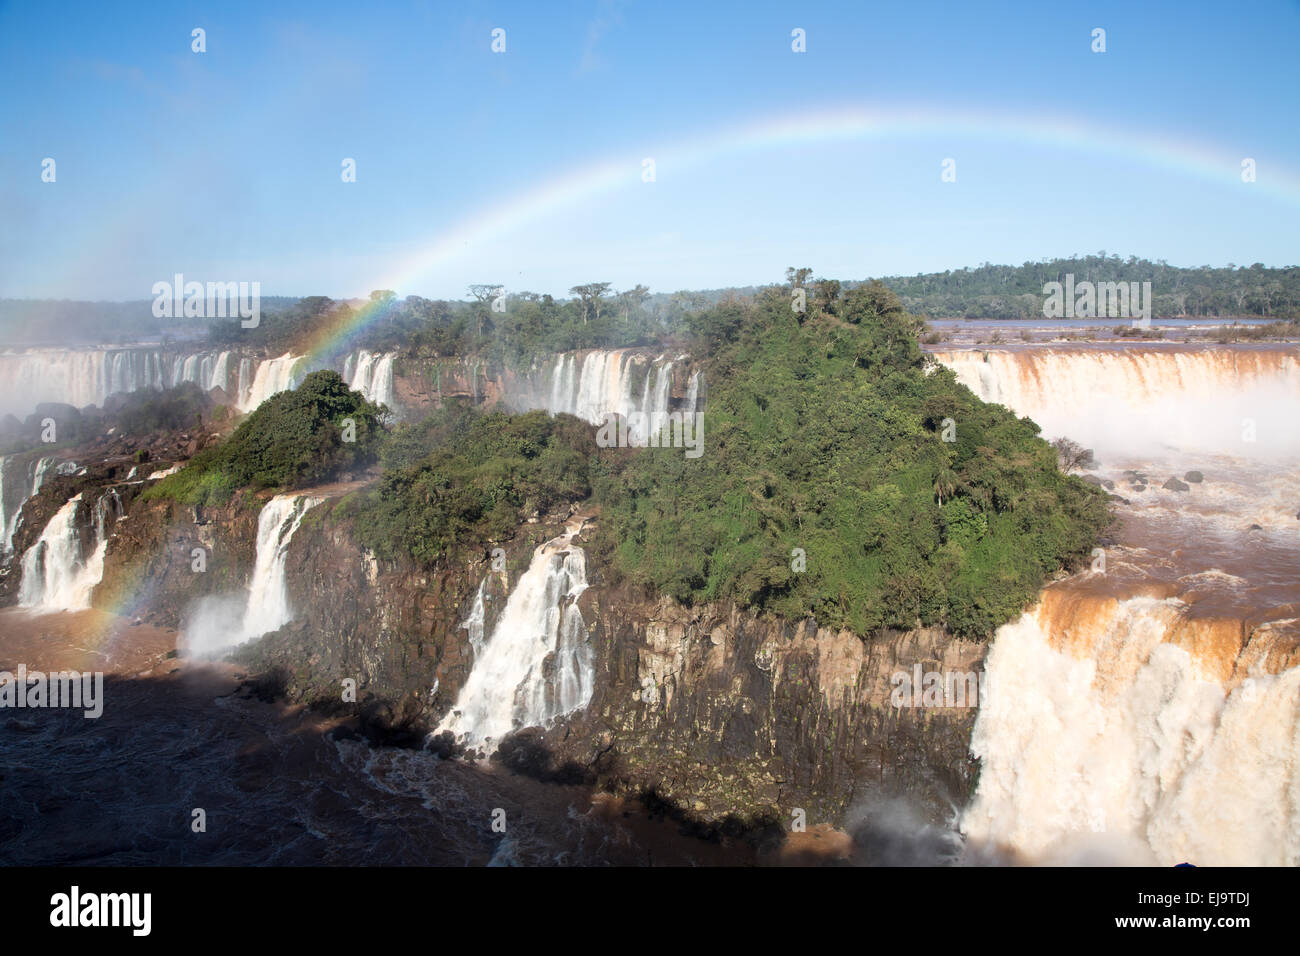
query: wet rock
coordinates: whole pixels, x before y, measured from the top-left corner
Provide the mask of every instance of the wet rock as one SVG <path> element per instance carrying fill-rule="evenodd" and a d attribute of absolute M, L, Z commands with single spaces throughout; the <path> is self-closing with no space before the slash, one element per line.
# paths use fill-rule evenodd
<path fill-rule="evenodd" d="M 1185 492 L 1189 490 L 1190 486 L 1174 477 L 1170 477 L 1162 486 L 1163 489 L 1181 492 Z"/>
<path fill-rule="evenodd" d="M 1193 470 L 1185 473 L 1184 480 L 1191 483 L 1201 483 L 1204 479 L 1202 472 Z"/>
<path fill-rule="evenodd" d="M 1121 503 L 1128 506 L 1131 502 L 1127 499 L 1119 495 L 1115 494 L 1111 494 L 1108 496 L 1109 500 Z"/>
<path fill-rule="evenodd" d="M 1262 526 L 1258 524 L 1251 524 L 1247 530 L 1262 530 Z"/>

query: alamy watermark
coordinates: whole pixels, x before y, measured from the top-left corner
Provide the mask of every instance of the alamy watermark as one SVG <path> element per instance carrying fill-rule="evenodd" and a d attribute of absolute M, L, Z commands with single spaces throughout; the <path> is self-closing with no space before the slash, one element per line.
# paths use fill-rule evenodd
<path fill-rule="evenodd" d="M 28 671 L 25 664 L 19 664 L 16 674 L 0 670 L 0 708 L 63 708 L 82 709 L 86 719 L 98 719 L 103 713 L 103 673 L 68 671 L 52 672 Z"/>
<path fill-rule="evenodd" d="M 1046 297 L 1043 307 L 1043 318 L 1133 318 L 1135 328 L 1149 328 L 1152 315 L 1152 282 L 1094 282 L 1087 280 L 1076 283 L 1074 274 L 1066 274 L 1064 283 L 1052 281 L 1044 283 L 1043 293 Z"/>
<path fill-rule="evenodd" d="M 893 688 L 890 699 L 892 706 L 896 708 L 977 708 L 984 697 L 985 689 L 985 671 L 923 671 L 922 665 L 917 663 L 911 672 L 897 671 L 891 677 L 890 682 Z"/>
<path fill-rule="evenodd" d="M 151 289 L 154 299 L 151 313 L 157 318 L 213 318 L 238 317 L 242 319 L 241 326 L 247 329 L 257 328 L 260 323 L 260 282 L 209 282 L 205 284 L 197 281 L 185 282 L 183 274 L 174 274 L 173 282 L 161 281 L 154 283 Z"/>
<path fill-rule="evenodd" d="M 73 884 L 67 893 L 57 893 L 51 896 L 50 925 L 57 928 L 95 927 L 102 928 L 130 928 L 134 937 L 148 936 L 151 931 L 151 893 L 145 892 L 100 893 L 82 892 L 79 886 Z"/>
<path fill-rule="evenodd" d="M 685 458 L 699 458 L 703 453 L 703 412 L 690 413 L 674 412 L 650 413 L 633 412 L 625 415 L 608 412 L 603 415 L 596 437 L 597 445 L 602 448 L 616 447 L 625 448 L 684 448 Z"/>

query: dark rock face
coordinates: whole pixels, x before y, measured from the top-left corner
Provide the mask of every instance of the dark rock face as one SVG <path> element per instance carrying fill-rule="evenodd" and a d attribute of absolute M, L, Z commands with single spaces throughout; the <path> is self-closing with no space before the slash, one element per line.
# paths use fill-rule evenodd
<path fill-rule="evenodd" d="M 1186 472 L 1183 478 L 1184 481 L 1192 483 L 1201 483 L 1204 479 L 1202 472 L 1193 470 Z"/>
<path fill-rule="evenodd" d="M 77 469 L 75 474 L 50 473 L 38 493 L 24 501 L 13 537 L 13 550 L 0 581 L 0 606 L 16 603 L 21 589 L 22 561 L 25 552 L 37 543 L 49 522 L 66 503 L 79 493 L 83 496 L 75 516 L 76 529 L 84 554 L 95 548 L 95 502 L 111 491 L 117 498 L 105 515 L 106 530 L 110 535 L 115 533 L 139 492 L 141 486 L 113 482 L 113 468 L 96 465 Z"/>
<path fill-rule="evenodd" d="M 665 600 L 650 606 L 627 601 L 627 594 L 593 594 L 584 615 L 592 624 L 597 661 L 596 692 L 588 709 L 533 737 L 531 747 L 550 751 L 550 767 L 590 766 L 598 783 L 618 791 L 650 795 L 684 818 L 707 828 L 788 824 L 796 808 L 806 810 L 809 822 L 839 822 L 856 800 L 869 796 L 904 796 L 933 820 L 945 819 L 973 791 L 976 764 L 967 752 L 975 707 L 892 707 L 893 676 L 906 673 L 978 674 L 986 648 L 930 630 L 881 635 L 869 643 L 850 633 L 755 616 L 723 604 L 688 609 Z"/>
<path fill-rule="evenodd" d="M 595 688 L 590 706 L 546 728 L 522 728 L 505 739 L 492 759 L 523 774 L 564 783 L 586 783 L 646 800 L 705 833 L 788 826 L 796 809 L 806 811 L 808 823 L 841 823 L 851 807 L 869 797 L 902 798 L 932 823 L 947 820 L 972 792 L 977 765 L 967 751 L 977 708 L 923 703 L 919 686 L 909 707 L 892 706 L 896 674 L 980 675 L 986 647 L 932 630 L 881 634 L 871 641 L 804 623 L 760 618 L 725 604 L 687 608 L 606 582 L 599 566 L 587 568 L 592 585 L 579 599 L 595 656 Z M 356 714 L 367 737 L 387 743 L 420 747 L 453 705 L 473 665 L 473 651 L 464 622 L 483 578 L 488 635 L 508 598 L 502 574 L 488 573 L 487 562 L 430 571 L 378 560 L 355 542 L 349 523 L 327 502 L 310 511 L 291 542 L 285 572 L 296 620 L 277 632 L 238 648 L 234 656 L 279 693 L 330 712 Z M 245 587 L 254 558 L 258 502 L 235 503 L 195 524 L 191 509 L 155 502 L 134 508 L 111 545 L 97 603 L 123 594 L 148 593 L 148 621 L 176 622 L 196 595 Z M 525 525 L 507 548 L 512 586 L 536 545 L 560 532 L 555 522 Z M 190 571 L 190 548 L 199 542 L 212 551 L 207 576 Z M 450 757 L 457 751 L 444 739 L 436 744 Z"/>
<path fill-rule="evenodd" d="M 1163 489 L 1181 492 L 1185 492 L 1189 490 L 1190 486 L 1174 477 L 1170 477 L 1162 486 Z"/>
<path fill-rule="evenodd" d="M 509 369 L 475 359 L 460 357 L 446 357 L 437 359 L 402 359 L 395 368 L 394 387 L 398 405 L 409 414 L 440 407 L 448 400 L 456 398 L 467 399 L 474 404 L 492 405 L 501 401 L 516 384 L 516 374 Z"/>
<path fill-rule="evenodd" d="M 354 541 L 345 525 L 330 519 L 328 501 L 309 512 L 294 537 L 286 561 L 286 581 L 296 619 L 278 632 L 241 647 L 235 656 L 255 670 L 281 670 L 288 696 L 334 712 L 357 713 L 368 736 L 391 743 L 419 743 L 451 706 L 472 665 L 472 647 L 462 626 L 485 568 L 479 565 L 455 570 L 424 571 L 404 564 L 381 562 Z M 354 701 L 345 700 L 344 680 L 354 681 Z"/>
<path fill-rule="evenodd" d="M 135 614 L 146 623 L 169 628 L 181 628 L 190 605 L 202 596 L 238 591 L 247 587 L 249 574 L 255 563 L 257 525 L 261 499 L 241 494 L 223 508 L 199 510 L 164 500 L 137 503 L 116 527 L 106 549 L 103 578 L 94 595 L 95 606 L 120 607 L 130 602 Z"/>

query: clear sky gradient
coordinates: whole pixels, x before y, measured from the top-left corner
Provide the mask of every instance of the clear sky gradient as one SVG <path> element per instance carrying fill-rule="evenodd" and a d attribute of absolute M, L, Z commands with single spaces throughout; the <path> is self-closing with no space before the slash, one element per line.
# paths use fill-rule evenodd
<path fill-rule="evenodd" d="M 565 3 L 33 3 L 0 1 L 0 297 L 142 299 L 163 278 L 260 281 L 263 295 L 359 296 L 379 287 L 436 298 L 460 298 L 475 281 L 559 294 L 578 282 L 646 283 L 653 291 L 772 283 L 792 264 L 845 280 L 1095 252 L 1134 254 L 1181 265 L 1300 262 L 1300 126 L 1297 108 L 1300 5 L 1295 2 L 1183 3 L 688 3 L 605 0 Z M 855 110 L 886 117 L 872 136 L 823 130 L 764 136 L 762 129 Z M 206 29 L 207 53 L 190 52 L 193 28 Z M 807 53 L 791 52 L 791 29 L 806 30 Z M 1239 163 L 1256 159 L 1258 181 L 1242 183 Z M 506 53 L 491 52 L 491 30 L 506 29 Z M 341 182 L 342 159 L 356 159 L 357 182 Z M 1091 52 L 1093 27 L 1106 29 L 1106 53 Z M 943 159 L 956 159 L 957 182 L 941 182 Z M 57 162 L 55 183 L 40 180 L 45 157 Z M 641 181 L 644 158 L 656 159 L 655 182 Z M 1037 130 L 1074 129 L 1064 140 Z"/>

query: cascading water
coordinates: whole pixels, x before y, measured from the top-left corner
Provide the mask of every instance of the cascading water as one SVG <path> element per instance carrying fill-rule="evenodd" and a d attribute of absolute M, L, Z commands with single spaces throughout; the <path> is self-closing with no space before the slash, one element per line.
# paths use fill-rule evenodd
<path fill-rule="evenodd" d="M 102 579 L 107 539 L 107 519 L 110 502 L 115 509 L 115 517 L 121 517 L 121 504 L 115 491 L 111 489 L 95 503 L 93 522 L 94 538 L 87 554 L 76 519 L 84 499 L 80 493 L 65 503 L 49 521 L 38 540 L 23 554 L 19 606 L 43 613 L 65 610 L 75 610 L 89 608 L 92 592 Z"/>
<path fill-rule="evenodd" d="M 38 349 L 0 354 L 0 410 L 23 418 L 42 402 L 66 403 L 79 407 L 90 405 L 102 406 L 111 395 L 149 389 L 159 390 L 192 382 L 205 391 L 220 389 L 243 411 L 250 411 L 273 393 L 294 387 L 299 377 L 301 357 L 290 354 L 260 361 L 238 357 L 231 350 L 173 354 L 157 348 L 140 347 L 123 349 Z M 379 369 L 376 387 L 382 389 L 385 376 L 391 393 L 391 361 Z M 378 357 L 378 364 L 388 357 Z"/>
<path fill-rule="evenodd" d="M 12 455 L 0 457 L 0 534 L 4 535 L 0 543 L 0 557 L 12 552 L 12 540 L 20 519 L 22 507 L 31 496 L 37 493 L 46 476 L 56 466 L 56 460 L 50 457 L 44 457 L 38 460 L 24 460 L 21 456 Z"/>
<path fill-rule="evenodd" d="M 585 623 L 576 601 L 587 586 L 584 551 L 572 543 L 581 525 L 536 548 L 528 570 L 519 579 L 489 637 L 484 642 L 484 588 L 481 584 L 470 616 L 465 623 L 475 650 L 474 665 L 453 709 L 434 733 L 447 731 L 467 746 L 493 752 L 507 733 L 523 727 L 551 725 L 555 719 L 588 706 L 594 688 L 594 666 Z"/>
<path fill-rule="evenodd" d="M 0 413 L 12 413 L 20 417 L 30 413 L 40 402 L 61 402 L 80 407 L 91 404 L 101 405 L 110 394 L 146 388 L 162 388 L 168 382 L 157 351 L 130 349 L 109 350 L 103 349 L 59 350 L 38 349 L 0 354 Z"/>
<path fill-rule="evenodd" d="M 1117 540 L 1103 549 L 1104 564 L 1045 589 L 1035 609 L 997 631 L 985 663 L 987 684 L 970 746 L 981 762 L 978 790 L 961 823 L 968 839 L 1011 848 L 1029 858 L 1069 862 L 1100 851 L 1107 860 L 1208 865 L 1300 865 L 1300 662 L 1295 608 L 1300 605 L 1300 518 L 1300 352 L 1285 346 L 1233 348 L 1142 345 L 1130 347 L 1040 346 L 935 353 L 982 400 L 999 402 L 1041 424 L 1045 437 L 1066 436 L 1094 449 L 1093 479 L 1110 483 L 1122 521 Z"/>
<path fill-rule="evenodd" d="M 354 355 L 349 355 L 345 361 L 343 377 L 351 389 L 361 392 L 369 401 L 395 408 L 395 397 L 393 368 L 396 353 L 381 354 L 362 350 Z"/>
<path fill-rule="evenodd" d="M 0 543 L 0 558 L 7 560 L 13 553 L 13 538 L 21 522 L 23 507 L 29 499 L 37 494 L 48 475 L 57 468 L 58 462 L 54 457 L 43 457 L 37 460 L 29 460 L 24 468 L 19 456 L 6 456 L 0 459 L 0 530 L 3 534 L 3 539 Z"/>
<path fill-rule="evenodd" d="M 948 349 L 933 354 L 983 401 L 1002 404 L 1036 421 L 1048 438 L 1065 435 L 1089 447 L 1103 446 L 1112 451 L 1145 456 L 1160 448 L 1232 452 L 1253 457 L 1300 449 L 1300 430 L 1294 426 L 1300 414 L 1300 351 L 1288 348 L 1152 346 L 1098 347 L 1082 345 L 1069 347 L 1045 346 L 993 349 Z"/>
<path fill-rule="evenodd" d="M 198 602 L 185 628 L 183 643 L 187 653 L 196 656 L 209 655 L 244 643 L 280 628 L 294 619 L 286 581 L 285 568 L 289 546 L 307 511 L 325 499 L 301 494 L 276 495 L 264 506 L 259 516 L 256 558 L 247 594 L 206 598 Z"/>
<path fill-rule="evenodd" d="M 294 388 L 298 382 L 299 367 L 304 357 L 286 353 L 278 358 L 265 360 L 258 364 L 251 383 L 246 392 L 241 390 L 237 408 L 243 412 L 250 412 L 271 396 L 279 392 Z"/>
<path fill-rule="evenodd" d="M 1187 606 L 1178 600 L 1137 597 L 1080 604 L 1051 599 L 998 632 L 986 662 L 988 683 L 970 747 L 982 764 L 977 792 L 961 823 L 970 840 L 1007 845 L 1032 858 L 1066 861 L 1092 847 L 1105 846 L 1116 860 L 1167 865 L 1189 860 L 1199 865 L 1300 865 L 1300 669 L 1252 661 L 1251 676 L 1223 679 L 1224 665 L 1235 666 L 1234 646 L 1215 648 L 1212 624 L 1187 620 Z M 1279 623 L 1256 630 L 1252 643 L 1271 644 Z"/>
<path fill-rule="evenodd" d="M 523 409 L 541 408 L 554 414 L 566 413 L 600 425 L 607 415 L 640 416 L 646 432 L 673 410 L 672 394 L 675 367 L 687 358 L 653 357 L 627 349 L 558 354 L 542 377 L 522 395 L 511 395 L 512 404 Z M 699 375 L 698 370 L 689 377 L 686 400 L 675 410 L 689 414 L 698 411 Z"/>
<path fill-rule="evenodd" d="M 110 395 L 148 389 L 162 389 L 190 381 L 206 391 L 220 388 L 230 393 L 230 351 L 183 354 L 167 354 L 158 349 L 133 348 L 129 349 L 44 349 L 4 353 L 0 360 L 0 411 L 22 416 L 30 412 L 40 402 L 66 403 L 79 407 L 90 405 L 102 406 Z"/>

